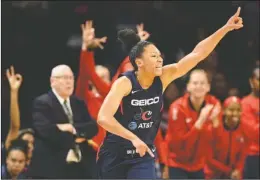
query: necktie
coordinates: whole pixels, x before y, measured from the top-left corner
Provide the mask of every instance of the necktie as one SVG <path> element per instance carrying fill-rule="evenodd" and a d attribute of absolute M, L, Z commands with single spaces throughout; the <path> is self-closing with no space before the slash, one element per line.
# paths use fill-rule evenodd
<path fill-rule="evenodd" d="M 69 122 L 69 123 L 73 124 L 73 116 L 68 106 L 67 101 L 68 100 L 65 100 L 63 106 L 64 106 L 64 110 L 68 118 Z M 78 144 L 75 144 L 74 148 L 73 149 L 73 150 L 79 161 L 81 160 L 81 155 L 80 148 Z"/>
<path fill-rule="evenodd" d="M 68 106 L 67 101 L 66 99 L 64 102 L 64 109 L 67 116 L 69 120 L 69 123 L 73 124 L 73 116 Z"/>

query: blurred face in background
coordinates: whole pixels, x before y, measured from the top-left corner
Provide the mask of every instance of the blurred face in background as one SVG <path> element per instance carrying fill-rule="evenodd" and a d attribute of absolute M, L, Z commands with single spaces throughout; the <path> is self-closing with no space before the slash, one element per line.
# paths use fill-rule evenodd
<path fill-rule="evenodd" d="M 97 65 L 95 68 L 95 70 L 98 76 L 102 78 L 102 80 L 106 82 L 106 83 L 110 83 L 111 79 L 110 81 L 110 73 L 108 69 L 109 68 L 104 67 L 106 66 Z"/>
<path fill-rule="evenodd" d="M 213 77 L 212 86 L 212 90 L 213 94 L 219 98 L 219 99 L 223 100 L 227 97 L 228 91 L 228 85 L 225 77 L 222 73 L 218 73 Z"/>
<path fill-rule="evenodd" d="M 193 72 L 192 70 L 189 81 L 187 85 L 187 90 L 190 94 L 191 97 L 198 99 L 204 98 L 207 93 L 208 93 L 210 89 L 210 85 L 208 80 L 207 75 L 203 70 L 194 70 Z"/>
<path fill-rule="evenodd" d="M 249 81 L 250 81 L 251 88 L 254 94 L 258 97 L 259 97 L 259 89 L 260 91 L 259 86 L 260 86 L 259 83 L 260 79 L 259 78 L 259 68 L 256 68 L 255 70 L 254 68 L 253 75 L 250 79 Z"/>
<path fill-rule="evenodd" d="M 12 177 L 16 177 L 17 176 L 22 172 L 25 167 L 26 163 L 26 156 L 23 151 L 22 151 L 18 149 L 14 149 L 9 152 L 9 153 L 6 160 L 7 169 L 9 173 Z"/>
<path fill-rule="evenodd" d="M 22 139 L 28 142 L 28 158 L 31 159 L 33 150 L 34 148 L 34 136 L 33 135 L 29 133 L 25 133 L 22 137 Z"/>
<path fill-rule="evenodd" d="M 224 121 L 226 125 L 227 126 L 232 129 L 232 128 L 236 127 L 240 120 L 241 111 L 242 109 L 241 110 L 241 105 L 237 102 L 232 102 L 225 108 L 224 109 L 225 121 Z"/>
<path fill-rule="evenodd" d="M 59 95 L 65 99 L 71 96 L 73 92 L 74 88 L 74 76 L 72 71 L 68 66 L 64 65 L 60 65 L 58 66 L 57 66 L 53 69 L 51 79 L 51 87 L 55 89 Z"/>

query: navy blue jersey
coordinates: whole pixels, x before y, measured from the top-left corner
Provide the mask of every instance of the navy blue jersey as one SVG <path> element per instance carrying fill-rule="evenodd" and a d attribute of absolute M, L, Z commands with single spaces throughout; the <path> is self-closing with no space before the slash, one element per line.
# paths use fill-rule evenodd
<path fill-rule="evenodd" d="M 163 103 L 163 98 L 162 94 L 163 90 L 162 81 L 161 83 L 160 77 L 155 77 L 153 82 L 151 86 L 147 89 L 143 89 L 138 82 L 134 71 L 131 71 L 124 73 L 120 76 L 126 76 L 130 80 L 132 85 L 132 89 L 129 95 L 125 96 L 122 100 L 120 105 L 115 115 L 116 120 L 122 125 L 129 130 L 135 134 L 143 141 L 148 145 L 152 145 L 156 136 L 158 128 L 160 121 L 160 114 L 162 109 Z M 128 140 L 108 132 L 105 139 L 105 143 L 116 143 L 122 146 L 132 146 L 132 143 Z"/>

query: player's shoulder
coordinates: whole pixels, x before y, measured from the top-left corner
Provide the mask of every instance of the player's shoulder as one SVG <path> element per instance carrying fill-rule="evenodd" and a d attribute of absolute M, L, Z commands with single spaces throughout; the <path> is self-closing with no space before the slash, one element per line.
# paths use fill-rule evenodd
<path fill-rule="evenodd" d="M 115 92 L 119 92 L 119 91 L 124 93 L 125 96 L 129 94 L 131 92 L 132 88 L 132 84 L 131 80 L 127 77 L 126 76 L 122 76 L 120 77 L 116 80 L 114 82 L 112 85 L 112 86 L 111 90 Z"/>

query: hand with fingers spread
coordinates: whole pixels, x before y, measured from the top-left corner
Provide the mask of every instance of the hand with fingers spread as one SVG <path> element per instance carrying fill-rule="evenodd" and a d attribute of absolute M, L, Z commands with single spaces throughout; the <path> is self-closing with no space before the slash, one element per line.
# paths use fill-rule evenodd
<path fill-rule="evenodd" d="M 13 66 L 11 66 L 9 70 L 8 68 L 6 71 L 6 75 L 8 79 L 11 90 L 12 91 L 18 91 L 21 85 L 22 81 L 22 76 L 19 74 L 15 74 L 15 71 Z"/>
<path fill-rule="evenodd" d="M 86 21 L 85 25 L 83 24 L 81 24 L 82 36 L 82 42 L 84 46 L 85 44 L 86 48 L 94 38 L 95 36 L 95 32 L 94 34 L 95 29 L 92 26 L 92 21 Z"/>
<path fill-rule="evenodd" d="M 139 23 L 136 27 L 137 29 L 137 33 L 141 40 L 142 41 L 143 41 L 147 40 L 150 36 L 150 34 L 146 31 L 144 29 L 144 25 L 142 22 L 140 25 Z"/>
<path fill-rule="evenodd" d="M 153 158 L 154 156 L 154 154 L 153 153 L 147 145 L 141 140 L 137 137 L 133 140 L 132 139 L 132 143 L 136 149 L 136 152 L 140 154 L 140 157 L 143 157 L 146 153 L 147 151 Z"/>
<path fill-rule="evenodd" d="M 104 49 L 104 45 L 103 47 L 102 43 L 106 43 L 107 37 L 105 36 L 106 37 L 98 38 L 94 38 L 88 46 L 90 48 L 95 48 L 99 47 L 100 49 Z"/>
<path fill-rule="evenodd" d="M 225 26 L 226 27 L 227 27 L 229 31 L 231 31 L 235 29 L 235 30 L 239 29 L 243 27 L 243 19 L 240 17 L 239 17 L 241 9 L 240 6 L 237 10 L 237 11 L 228 21 Z"/>
<path fill-rule="evenodd" d="M 102 43 L 106 43 L 107 37 L 97 38 L 95 38 L 95 29 L 93 27 L 93 21 L 86 21 L 85 25 L 83 24 L 81 25 L 82 33 L 82 37 L 83 45 L 87 48 L 95 48 L 99 47 L 100 49 L 104 49 L 103 45 L 102 44 Z"/>

